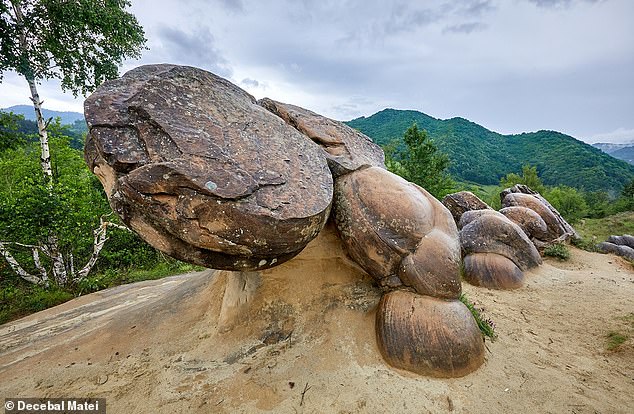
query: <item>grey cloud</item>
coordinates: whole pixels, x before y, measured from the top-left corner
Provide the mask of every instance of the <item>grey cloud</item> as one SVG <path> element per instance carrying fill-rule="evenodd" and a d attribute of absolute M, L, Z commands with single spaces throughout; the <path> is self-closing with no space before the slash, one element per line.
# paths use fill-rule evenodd
<path fill-rule="evenodd" d="M 431 9 L 413 10 L 408 9 L 406 5 L 397 5 L 392 12 L 389 19 L 383 22 L 383 28 L 385 33 L 390 35 L 404 32 L 413 31 L 418 28 L 428 25 L 442 18 L 442 13 L 439 11 Z"/>
<path fill-rule="evenodd" d="M 477 17 L 489 12 L 494 11 L 495 7 L 490 0 L 474 0 L 470 1 L 466 1 L 461 7 L 460 13 L 465 15 Z"/>
<path fill-rule="evenodd" d="M 246 87 L 257 88 L 259 85 L 260 87 L 260 82 L 259 82 L 256 80 L 248 78 L 244 78 L 240 83 L 242 83 L 240 84 Z"/>
<path fill-rule="evenodd" d="M 243 12 L 244 10 L 244 5 L 242 1 L 243 0 L 220 0 L 220 3 L 227 9 L 231 11 L 238 12 Z"/>
<path fill-rule="evenodd" d="M 215 41 L 213 36 L 208 28 L 198 27 L 191 32 L 166 26 L 160 26 L 157 31 L 158 36 L 163 44 L 163 54 L 167 56 L 172 63 L 182 63 L 190 65 L 202 67 L 227 78 L 232 72 L 228 62 L 214 46 Z"/>
<path fill-rule="evenodd" d="M 480 22 L 472 22 L 468 23 L 464 23 L 455 25 L 447 26 L 443 29 L 443 33 L 459 33 L 468 34 L 473 32 L 485 30 L 487 26 Z"/>
<path fill-rule="evenodd" d="M 589 3 L 595 3 L 600 0 L 527 0 L 539 7 L 546 8 L 565 8 L 570 6 L 574 3 L 582 2 Z"/>
<path fill-rule="evenodd" d="M 463 33 L 483 29 L 485 25 L 475 25 L 470 23 L 458 24 L 455 20 L 473 19 L 477 18 L 478 20 L 486 14 L 496 10 L 495 6 L 491 0 L 457 0 L 457 1 L 438 3 L 427 3 L 422 9 L 416 2 L 398 2 L 392 3 L 388 6 L 384 3 L 377 5 L 368 5 L 369 9 L 374 7 L 374 11 L 369 19 L 364 20 L 360 16 L 359 21 L 365 21 L 360 25 L 351 27 L 342 40 L 347 43 L 367 44 L 376 41 L 382 41 L 388 37 L 396 37 L 400 35 L 413 32 L 442 22 L 452 31 L 457 31 Z"/>
<path fill-rule="evenodd" d="M 358 105 L 347 103 L 343 103 L 345 104 L 333 105 L 331 108 L 334 113 L 338 114 L 338 118 L 342 120 L 350 120 L 359 117 L 362 113 L 362 111 Z"/>

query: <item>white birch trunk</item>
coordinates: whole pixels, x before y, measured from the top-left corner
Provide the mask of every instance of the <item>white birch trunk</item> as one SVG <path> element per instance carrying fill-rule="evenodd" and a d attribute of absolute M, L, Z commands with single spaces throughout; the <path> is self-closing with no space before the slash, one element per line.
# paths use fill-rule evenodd
<path fill-rule="evenodd" d="M 41 263 L 39 256 L 39 249 L 35 248 L 32 248 L 33 257 L 34 263 L 41 275 L 41 279 L 44 283 L 44 284 L 48 286 L 48 275 L 47 271 Z"/>
<path fill-rule="evenodd" d="M 106 233 L 108 225 L 128 230 L 126 227 L 103 221 L 102 217 L 100 227 L 94 231 L 93 253 L 84 267 L 76 273 L 72 253 L 70 253 L 70 269 L 68 269 L 64 256 L 60 250 L 57 235 L 51 233 L 43 246 L 27 246 L 32 249 L 34 263 L 42 277 L 34 276 L 25 271 L 6 248 L 0 242 L 0 253 L 19 276 L 33 283 L 48 285 L 48 275 L 39 258 L 39 249 L 52 260 L 53 279 L 60 285 L 66 285 L 70 280 L 79 281 L 87 276 L 95 264 L 106 240 Z M 51 158 L 47 128 L 48 124 L 42 114 L 42 103 L 37 88 L 36 78 L 29 66 L 23 73 L 28 83 L 37 121 L 41 152 L 40 157 L 41 168 L 47 183 L 49 194 L 53 194 L 53 178 Z M 13 9 L 15 19 L 18 25 L 22 25 L 24 20 L 20 2 L 11 1 L 11 5 Z M 19 35 L 20 48 L 26 53 L 29 48 L 26 32 L 21 31 Z"/>
<path fill-rule="evenodd" d="M 74 279 L 75 281 L 79 281 L 86 277 L 92 269 L 95 264 L 104 245 L 107 240 L 107 227 L 109 226 L 129 231 L 127 227 L 108 222 L 104 222 L 102 217 L 100 221 L 100 227 L 94 230 L 93 252 L 90 258 L 84 267 L 79 271 Z"/>
<path fill-rule="evenodd" d="M 52 235 L 48 237 L 48 246 L 49 256 L 52 262 L 53 266 L 53 276 L 56 282 L 61 285 L 65 285 L 68 280 L 68 273 L 66 267 L 64 258 L 59 248 L 57 236 Z"/>
<path fill-rule="evenodd" d="M 0 253 L 5 259 L 13 270 L 23 279 L 35 284 L 40 285 L 47 285 L 46 281 L 39 277 L 32 275 L 25 271 L 23 267 L 18 263 L 12 255 L 6 248 L 3 242 L 0 242 Z M 35 252 L 34 255 L 35 258 Z"/>
<path fill-rule="evenodd" d="M 42 170 L 48 181 L 49 189 L 52 190 L 52 170 L 50 152 L 47 130 L 47 125 L 42 114 L 42 102 L 39 96 L 34 75 L 29 67 L 24 74 L 30 89 L 31 97 L 34 107 L 38 128 L 41 150 L 41 154 L 40 158 Z M 24 17 L 19 2 L 12 2 L 15 18 L 18 25 L 23 25 Z M 20 49 L 26 52 L 29 48 L 28 41 L 25 34 L 22 30 L 19 34 Z"/>
<path fill-rule="evenodd" d="M 41 149 L 40 160 L 42 170 L 48 182 L 49 190 L 52 190 L 52 169 L 50 151 L 47 129 L 47 125 L 43 117 L 41 105 L 42 101 L 40 100 L 36 85 L 35 80 L 31 79 L 27 79 L 31 93 L 31 97 L 34 107 L 37 121 L 40 144 Z"/>

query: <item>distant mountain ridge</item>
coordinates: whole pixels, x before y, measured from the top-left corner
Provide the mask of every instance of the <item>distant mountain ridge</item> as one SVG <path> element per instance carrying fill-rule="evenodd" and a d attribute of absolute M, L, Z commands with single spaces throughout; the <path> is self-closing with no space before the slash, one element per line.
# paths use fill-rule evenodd
<path fill-rule="evenodd" d="M 463 118 L 454 118 L 445 120 L 437 119 L 418 111 L 406 110 L 385 109 L 369 117 L 362 117 L 346 122 L 350 126 L 359 130 L 370 137 L 379 145 L 385 145 L 393 139 L 401 139 L 404 132 L 414 121 L 422 129 L 426 130 L 441 150 L 447 153 L 451 161 L 450 171 L 457 179 L 483 184 L 498 184 L 501 177 L 510 172 L 520 172 L 523 164 L 535 165 L 543 181 L 550 185 L 566 185 L 589 191 L 607 191 L 613 194 L 618 194 L 625 184 L 634 178 L 634 167 L 603 152 L 597 148 L 556 131 L 542 131 L 512 135 L 503 135 L 489 130 L 482 126 Z"/>
<path fill-rule="evenodd" d="M 620 149 L 621 149 L 634 146 L 634 142 L 629 142 L 631 143 L 595 143 L 591 145 L 597 148 L 598 148 L 604 152 L 610 154 Z"/>
<path fill-rule="evenodd" d="M 628 146 L 621 148 L 618 149 L 608 154 L 615 158 L 622 160 L 629 163 L 629 164 L 634 165 L 634 145 L 632 146 Z"/>
<path fill-rule="evenodd" d="M 595 147 L 600 149 L 604 152 L 616 158 L 627 162 L 630 164 L 634 165 L 634 141 L 629 143 L 620 144 L 608 143 L 599 143 L 591 144 Z"/>
<path fill-rule="evenodd" d="M 84 120 L 84 116 L 82 113 L 69 111 L 58 111 L 46 109 L 43 108 L 42 112 L 45 119 L 60 117 L 62 125 L 70 125 L 79 120 Z M 35 121 L 35 115 L 33 106 L 25 105 L 15 105 L 11 107 L 0 109 L 5 112 L 12 112 L 15 114 L 23 115 L 25 119 Z"/>

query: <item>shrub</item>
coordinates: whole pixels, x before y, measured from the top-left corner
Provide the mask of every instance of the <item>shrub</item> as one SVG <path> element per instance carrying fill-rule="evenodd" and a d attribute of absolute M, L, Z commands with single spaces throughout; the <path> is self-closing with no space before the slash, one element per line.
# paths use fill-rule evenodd
<path fill-rule="evenodd" d="M 584 217 L 588 214 L 588 207 L 584 193 L 574 188 L 565 186 L 558 186 L 547 189 L 543 195 L 559 212 L 567 221 L 573 223 Z"/>
<path fill-rule="evenodd" d="M 614 332 L 610 332 L 606 335 L 606 339 L 607 343 L 606 346 L 608 350 L 614 350 L 617 348 L 622 344 L 628 339 L 628 336 L 617 332 L 612 331 Z"/>
<path fill-rule="evenodd" d="M 554 257 L 560 260 L 564 261 L 570 259 L 570 252 L 566 245 L 559 243 L 553 244 L 546 247 L 544 251 L 544 256 Z"/>

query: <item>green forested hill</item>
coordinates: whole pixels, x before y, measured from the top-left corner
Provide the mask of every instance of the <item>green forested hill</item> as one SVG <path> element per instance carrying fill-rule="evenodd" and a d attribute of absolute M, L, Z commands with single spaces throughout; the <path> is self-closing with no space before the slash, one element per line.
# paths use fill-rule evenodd
<path fill-rule="evenodd" d="M 446 120 L 436 119 L 418 111 L 386 109 L 368 117 L 363 117 L 347 122 L 350 126 L 359 130 L 370 137 L 378 144 L 385 145 L 393 139 L 400 138 L 408 127 L 415 121 L 420 128 L 427 130 L 430 136 L 442 150 L 448 154 L 452 162 L 449 170 L 457 179 L 484 184 L 497 184 L 501 177 L 510 172 L 520 172 L 522 165 L 527 164 L 536 166 L 543 181 L 550 185 L 566 185 L 589 191 L 608 191 L 614 194 L 618 193 L 625 184 L 634 178 L 634 166 L 614 158 L 591 146 L 559 132 L 551 131 L 542 131 L 512 135 L 502 135 L 462 118 L 454 118 Z"/>

